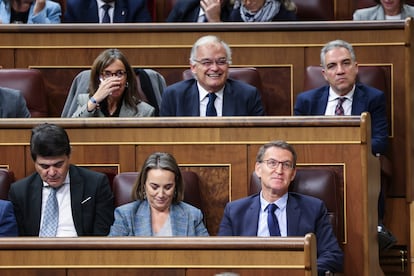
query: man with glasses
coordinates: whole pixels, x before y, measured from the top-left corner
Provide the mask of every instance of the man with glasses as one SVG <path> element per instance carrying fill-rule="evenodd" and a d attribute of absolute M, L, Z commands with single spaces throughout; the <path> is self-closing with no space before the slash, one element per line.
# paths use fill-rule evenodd
<path fill-rule="evenodd" d="M 108 177 L 104 174 L 96 172 L 70 164 L 71 145 L 66 130 L 56 125 L 44 123 L 33 128 L 30 143 L 30 151 L 36 172 L 12 184 L 9 193 L 9 199 L 13 204 L 20 236 L 58 237 L 105 236 L 109 234 L 110 227 L 114 220 L 114 214 L 113 195 L 110 188 Z"/>
<path fill-rule="evenodd" d="M 230 47 L 223 41 L 217 37 L 211 35 L 202 37 L 196 41 L 192 48 L 190 58 L 190 67 L 193 74 L 194 78 L 176 83 L 167 87 L 163 94 L 160 112 L 160 116 L 259 116 L 264 115 L 264 111 L 261 100 L 260 94 L 256 87 L 250 85 L 240 81 L 228 79 L 229 69 L 232 60 Z"/>
<path fill-rule="evenodd" d="M 328 271 L 333 273 L 342 271 L 343 261 L 343 253 L 339 246 L 328 217 L 327 209 L 322 201 L 316 198 L 292 192 L 288 192 L 289 186 L 295 177 L 297 156 L 293 147 L 284 141 L 272 141 L 262 146 L 259 150 L 256 157 L 255 172 L 260 179 L 261 185 L 261 192 L 229 203 L 226 205 L 218 234 L 220 236 L 258 236 L 262 237 L 271 236 L 304 236 L 308 233 L 314 233 L 317 241 L 317 255 L 318 275 L 325 275 Z"/>

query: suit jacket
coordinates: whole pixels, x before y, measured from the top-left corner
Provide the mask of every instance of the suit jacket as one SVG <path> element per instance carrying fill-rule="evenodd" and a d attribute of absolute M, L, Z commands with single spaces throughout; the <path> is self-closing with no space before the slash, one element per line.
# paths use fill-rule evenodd
<path fill-rule="evenodd" d="M 357 83 L 353 97 L 351 115 L 359 115 L 364 112 L 369 112 L 371 116 L 372 150 L 373 155 L 378 153 L 383 154 L 386 152 L 388 144 L 388 125 L 386 111 L 386 102 L 384 93 L 379 90 L 361 83 Z M 294 109 L 294 115 L 324 115 L 328 101 L 329 91 L 329 86 L 325 86 L 305 92 L 298 95 L 296 101 Z"/>
<path fill-rule="evenodd" d="M 61 8 L 59 4 L 55 2 L 48 0 L 45 5 L 45 7 L 42 11 L 35 15 L 33 15 L 34 4 L 32 2 L 29 12 L 28 20 L 27 24 L 56 24 L 61 22 L 60 17 L 61 19 Z M 11 8 L 10 1 L 0 0 L 0 17 L 1 23 L 5 24 L 14 23 L 10 22 L 11 16 Z"/>
<path fill-rule="evenodd" d="M 317 242 L 317 261 L 319 274 L 326 271 L 337 272 L 342 271 L 343 261 L 343 254 L 339 246 L 328 217 L 326 208 L 323 202 L 316 198 L 291 192 L 289 192 L 286 210 L 287 224 L 287 236 L 304 236 L 308 233 L 315 233 Z M 228 203 L 225 208 L 224 213 L 219 229 L 218 236 L 257 236 L 260 207 L 260 193 Z"/>
<path fill-rule="evenodd" d="M 197 22 L 198 20 L 200 9 L 200 0 L 178 0 L 174 5 L 166 20 L 168 22 Z M 220 15 L 222 21 L 229 21 L 229 17 L 232 10 L 231 4 L 223 4 L 221 11 L 221 17 Z"/>
<path fill-rule="evenodd" d="M 152 22 L 152 19 L 148 9 L 146 0 L 117 0 L 115 2 L 114 13 L 112 23 L 124 23 L 147 22 Z M 99 23 L 98 8 L 96 0 L 66 0 L 66 9 L 63 20 L 64 23 Z"/>
<path fill-rule="evenodd" d="M 109 236 L 153 236 L 151 224 L 151 217 L 150 206 L 147 200 L 143 201 L 138 200 L 133 202 L 125 204 L 115 209 L 115 220 L 111 228 Z M 203 216 L 201 211 L 193 206 L 183 202 L 171 205 L 170 212 L 170 217 L 173 236 L 208 236 L 208 232 L 203 223 Z"/>
<path fill-rule="evenodd" d="M 72 214 L 74 223 L 78 236 L 106 236 L 114 219 L 113 211 L 114 211 L 113 195 L 111 191 L 109 181 L 106 175 L 83 168 L 72 165 L 71 164 L 69 169 L 70 179 L 70 186 Z M 9 193 L 9 198 L 13 203 L 20 236 L 38 236 L 40 227 L 43 183 L 38 173 L 33 174 L 12 184 Z"/>
<path fill-rule="evenodd" d="M 281 4 L 280 9 L 280 11 L 273 17 L 272 21 L 294 21 L 297 19 L 295 11 L 288 11 L 283 4 Z M 235 9 L 232 11 L 230 16 L 229 21 L 236 22 L 244 22 L 240 14 L 240 7 L 236 9 Z"/>
<path fill-rule="evenodd" d="M 372 7 L 360 9 L 358 9 L 354 12 L 353 16 L 353 20 L 385 20 L 385 13 L 383 8 L 381 4 Z M 403 4 L 403 6 L 401 10 L 401 18 L 402 20 L 406 18 L 407 17 L 414 17 L 414 7 L 406 4 Z"/>
<path fill-rule="evenodd" d="M 149 117 L 154 116 L 155 108 L 150 105 L 142 101 L 136 105 L 137 110 L 136 111 L 125 104 L 124 100 L 122 104 L 120 110 L 119 117 Z M 87 112 L 87 104 L 89 100 L 89 94 L 78 94 L 78 107 L 72 117 L 105 117 L 102 111 L 98 109 L 92 112 Z"/>
<path fill-rule="evenodd" d="M 229 79 L 226 82 L 223 95 L 223 103 L 222 116 L 259 116 L 264 115 L 264 111 L 261 100 L 260 93 L 255 87 L 240 81 Z M 160 113 L 160 116 L 200 116 L 200 104 L 199 93 L 196 79 L 190 79 L 188 80 L 184 80 L 167 87 L 163 94 Z"/>
<path fill-rule="evenodd" d="M 17 90 L 12 89 L 8 88 L 0 87 L 0 118 L 25 118 L 32 117 L 26 105 L 26 101 L 25 100 L 21 93 Z"/>
<path fill-rule="evenodd" d="M 4 200 L 0 200 L 0 237 L 14 237 L 18 236 L 18 229 L 16 219 L 14 214 L 12 202 Z"/>

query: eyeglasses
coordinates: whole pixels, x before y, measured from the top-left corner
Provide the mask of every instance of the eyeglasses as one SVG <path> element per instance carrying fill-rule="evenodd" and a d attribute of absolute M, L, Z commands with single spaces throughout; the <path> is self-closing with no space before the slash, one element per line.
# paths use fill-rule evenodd
<path fill-rule="evenodd" d="M 229 64 L 230 62 L 226 59 L 228 58 L 221 58 L 214 60 L 208 59 L 196 60 L 194 59 L 193 61 L 198 63 L 202 65 L 204 67 L 208 68 L 214 65 L 214 63 L 218 66 L 224 66 Z"/>
<path fill-rule="evenodd" d="M 104 79 L 109 78 L 115 76 L 119 78 L 124 78 L 122 77 L 126 76 L 126 72 L 121 70 L 119 70 L 115 72 L 107 71 L 103 71 L 102 75 Z"/>
<path fill-rule="evenodd" d="M 293 162 L 287 161 L 282 162 L 274 159 L 269 159 L 267 160 L 263 160 L 260 162 L 266 163 L 267 167 L 270 169 L 274 169 L 279 167 L 279 165 L 282 165 L 282 170 L 288 170 L 293 168 L 294 167 L 292 163 Z"/>

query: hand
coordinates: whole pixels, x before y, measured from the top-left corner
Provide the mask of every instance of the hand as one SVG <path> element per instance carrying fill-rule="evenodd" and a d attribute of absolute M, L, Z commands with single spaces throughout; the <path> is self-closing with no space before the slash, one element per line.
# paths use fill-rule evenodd
<path fill-rule="evenodd" d="M 221 0 L 201 0 L 200 3 L 201 6 L 205 12 L 205 15 L 209 23 L 210 22 L 221 22 Z"/>
<path fill-rule="evenodd" d="M 33 14 L 35 15 L 37 14 L 43 10 L 45 6 L 46 0 L 35 0 L 35 6 L 34 4 Z"/>
<path fill-rule="evenodd" d="M 107 97 L 113 93 L 111 92 L 113 92 L 119 89 L 121 85 L 121 81 L 118 77 L 114 76 L 102 80 L 98 88 L 93 97 L 94 97 L 97 102 L 98 103 L 102 101 Z"/>

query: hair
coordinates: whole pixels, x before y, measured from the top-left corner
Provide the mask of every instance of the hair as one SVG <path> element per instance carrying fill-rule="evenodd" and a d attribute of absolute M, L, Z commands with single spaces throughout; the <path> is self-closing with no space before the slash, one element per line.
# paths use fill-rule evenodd
<path fill-rule="evenodd" d="M 98 89 L 100 82 L 100 77 L 104 70 L 106 68 L 117 60 L 121 61 L 125 67 L 125 69 L 127 76 L 127 86 L 125 87 L 124 98 L 126 104 L 130 107 L 136 109 L 136 105 L 142 100 L 138 93 L 138 86 L 136 78 L 136 74 L 130 65 L 126 57 L 120 50 L 116 49 L 107 49 L 100 54 L 94 61 L 91 70 L 90 80 L 89 87 L 89 96 L 92 97 Z"/>
<path fill-rule="evenodd" d="M 329 51 L 335 48 L 344 48 L 348 50 L 351 56 L 351 59 L 354 63 L 356 60 L 356 56 L 353 48 L 351 44 L 345 41 L 341 40 L 336 40 L 328 42 L 321 50 L 320 57 L 321 66 L 324 68 L 326 67 L 325 61 L 325 57 L 328 51 Z"/>
<path fill-rule="evenodd" d="M 197 56 L 198 48 L 203 45 L 210 44 L 221 44 L 224 48 L 226 52 L 226 57 L 229 64 L 231 64 L 232 60 L 232 53 L 230 48 L 227 43 L 226 43 L 218 37 L 216 36 L 211 35 L 207 35 L 200 38 L 193 44 L 190 55 L 190 62 L 193 66 L 195 64 L 195 60 L 197 60 Z"/>
<path fill-rule="evenodd" d="M 31 158 L 36 161 L 38 155 L 44 157 L 53 157 L 65 155 L 69 157 L 71 150 L 69 138 L 66 132 L 62 127 L 52 124 L 45 123 L 37 126 L 32 129 L 32 133 L 30 143 Z"/>
<path fill-rule="evenodd" d="M 171 171 L 175 176 L 175 189 L 174 196 L 172 202 L 174 204 L 181 202 L 184 198 L 184 183 L 181 171 L 175 159 L 171 154 L 163 152 L 155 152 L 148 157 L 145 161 L 142 167 L 138 178 L 134 185 L 132 195 L 133 199 L 138 200 L 143 200 L 146 198 L 145 187 L 149 171 L 153 169 L 161 169 Z"/>
<path fill-rule="evenodd" d="M 297 159 L 297 155 L 295 149 L 291 145 L 284 141 L 280 140 L 275 140 L 277 141 L 272 141 L 263 145 L 260 147 L 256 156 L 256 162 L 260 163 L 261 162 L 263 161 L 263 158 L 267 150 L 268 149 L 274 147 L 287 150 L 291 152 L 293 157 L 293 168 L 297 167 L 296 166 Z"/>

